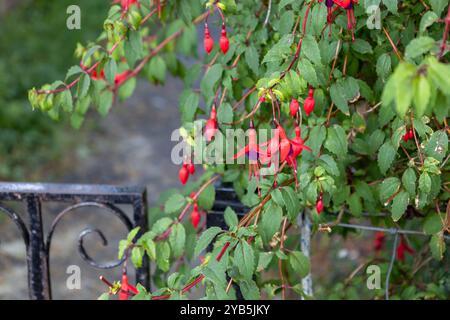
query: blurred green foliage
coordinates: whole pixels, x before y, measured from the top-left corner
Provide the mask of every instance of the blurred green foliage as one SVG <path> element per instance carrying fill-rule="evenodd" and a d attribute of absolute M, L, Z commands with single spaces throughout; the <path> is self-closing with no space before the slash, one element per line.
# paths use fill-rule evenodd
<path fill-rule="evenodd" d="M 75 0 L 60 0 L 56 1 L 40 0 L 31 1 L 27 0 L 19 3 L 0 17 L 0 180 L 30 180 L 42 178 L 46 167 L 53 163 L 68 148 L 73 147 L 74 139 L 70 139 L 74 132 L 65 121 L 57 123 L 38 111 L 32 111 L 27 99 L 27 90 L 32 86 L 45 83 L 57 78 L 63 78 L 66 69 L 76 63 L 73 52 L 77 42 L 85 42 L 95 39 L 102 28 L 105 13 L 110 5 L 109 1 Z M 81 30 L 70 30 L 66 29 L 67 7 L 73 3 L 81 7 Z"/>

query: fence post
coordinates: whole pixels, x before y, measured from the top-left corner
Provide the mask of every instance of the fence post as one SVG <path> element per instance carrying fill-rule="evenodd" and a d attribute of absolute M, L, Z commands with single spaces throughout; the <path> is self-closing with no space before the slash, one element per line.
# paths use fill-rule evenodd
<path fill-rule="evenodd" d="M 29 294 L 31 300 L 46 300 L 51 299 L 49 276 L 48 259 L 45 248 L 43 232 L 41 209 L 41 204 L 40 200 L 37 196 L 31 195 L 27 197 L 26 201 L 30 224 L 30 240 L 27 254 L 28 276 Z"/>
<path fill-rule="evenodd" d="M 142 195 L 133 201 L 133 213 L 135 225 L 140 227 L 140 232 L 139 230 L 138 236 L 142 236 L 148 228 L 147 196 L 145 190 Z M 142 262 L 142 266 L 136 269 L 136 281 L 144 286 L 147 290 L 151 290 L 150 279 L 150 266 L 148 256 L 144 255 Z"/>
<path fill-rule="evenodd" d="M 304 211 L 298 215 L 298 224 L 301 230 L 300 234 L 301 252 L 310 260 L 310 252 L 311 230 L 311 222 L 307 214 Z M 302 279 L 302 288 L 305 295 L 309 296 L 313 296 L 312 281 L 312 277 L 310 272 L 307 276 Z M 304 299 L 302 296 L 302 300 Z"/>

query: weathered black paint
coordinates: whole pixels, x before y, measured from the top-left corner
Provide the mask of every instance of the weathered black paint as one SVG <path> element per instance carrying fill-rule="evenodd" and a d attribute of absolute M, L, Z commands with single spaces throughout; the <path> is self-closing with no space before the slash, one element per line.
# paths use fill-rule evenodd
<path fill-rule="evenodd" d="M 140 235 L 148 230 L 146 192 L 145 187 L 122 187 L 102 185 L 45 184 L 39 183 L 0 183 L 0 201 L 8 201 L 25 202 L 27 210 L 29 223 L 28 227 L 18 214 L 0 202 L 0 211 L 6 214 L 15 224 L 19 230 L 25 243 L 27 256 L 29 295 L 30 299 L 37 300 L 51 299 L 51 276 L 49 266 L 50 247 L 53 233 L 62 217 L 80 207 L 93 206 L 103 208 L 110 214 L 117 216 L 129 230 L 137 226 L 141 226 Z M 89 257 L 83 245 L 83 239 L 86 235 L 94 232 L 98 233 L 106 246 L 106 239 L 100 230 L 86 228 L 79 234 L 78 249 L 83 259 L 95 268 L 105 269 L 117 267 L 124 260 L 105 263 L 98 263 Z M 66 203 L 71 204 L 56 216 L 46 237 L 44 234 L 41 207 L 42 202 L 51 202 Z M 149 263 L 146 256 L 143 262 L 143 266 L 136 271 L 136 280 L 150 290 Z M 133 222 L 117 205 L 131 205 L 133 211 Z"/>

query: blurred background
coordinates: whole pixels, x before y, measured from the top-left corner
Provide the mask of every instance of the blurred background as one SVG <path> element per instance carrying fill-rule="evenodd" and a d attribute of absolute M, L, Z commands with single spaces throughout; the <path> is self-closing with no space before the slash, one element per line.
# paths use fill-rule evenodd
<path fill-rule="evenodd" d="M 182 90 L 181 80 L 168 77 L 165 84 L 159 87 L 152 86 L 145 81 L 139 81 L 134 95 L 124 103 L 116 104 L 108 116 L 102 119 L 95 111 L 89 114 L 80 130 L 72 129 L 67 118 L 57 122 L 37 111 L 32 111 L 27 100 L 27 90 L 64 77 L 68 67 L 78 63 L 73 55 L 76 44 L 94 41 L 99 34 L 111 0 L 0 0 L 0 181 L 48 182 L 131 185 L 146 185 L 148 189 L 149 205 L 154 206 L 161 192 L 179 186 L 177 178 L 178 167 L 169 161 L 172 144 L 169 135 L 179 126 L 178 95 Z M 109 246 L 102 247 L 95 235 L 85 242 L 89 252 L 99 262 L 116 258 L 118 241 L 125 237 L 126 231 L 123 225 L 103 213 L 88 209 L 64 218 L 54 236 L 50 259 L 53 299 L 95 299 L 107 289 L 97 276 L 103 274 L 110 280 L 119 280 L 120 270 L 100 271 L 91 268 L 80 258 L 77 249 L 78 234 L 87 225 L 100 228 L 109 240 Z M 331 298 L 362 299 L 374 297 L 375 292 L 368 291 L 365 285 L 365 265 L 373 258 L 372 233 L 363 233 L 347 239 L 337 236 L 322 235 L 314 238 L 312 250 L 313 280 L 317 298 Z M 0 299 L 28 299 L 25 246 L 13 223 L 0 214 Z M 73 4 L 80 5 L 82 29 L 69 31 L 66 27 L 67 7 Z M 81 269 L 81 290 L 68 290 L 66 286 L 68 265 L 78 265 Z M 61 207 L 50 205 L 43 208 L 44 222 L 46 230 Z M 26 222 L 23 207 L 14 207 Z M 383 259 L 379 261 L 385 270 L 388 262 Z M 390 255 L 388 246 L 385 256 Z"/>

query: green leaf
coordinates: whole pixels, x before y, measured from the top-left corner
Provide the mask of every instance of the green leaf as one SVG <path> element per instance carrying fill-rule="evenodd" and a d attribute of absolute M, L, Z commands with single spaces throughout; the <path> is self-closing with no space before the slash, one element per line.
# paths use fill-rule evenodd
<path fill-rule="evenodd" d="M 59 96 L 58 95 L 59 101 L 59 103 L 64 111 L 71 113 L 73 110 L 73 100 L 72 95 L 70 90 L 66 90 L 62 92 L 61 92 Z"/>
<path fill-rule="evenodd" d="M 170 267 L 170 253 L 171 253 L 169 244 L 165 241 L 163 242 L 158 242 L 156 245 L 156 263 L 158 267 L 161 271 L 165 272 L 169 271 Z"/>
<path fill-rule="evenodd" d="M 295 22 L 295 19 L 294 12 L 290 10 L 288 10 L 283 13 L 278 21 L 279 22 L 278 31 L 282 34 L 286 34 L 290 32 Z"/>
<path fill-rule="evenodd" d="M 394 160 L 396 155 L 396 151 L 392 145 L 392 144 L 388 139 L 381 147 L 378 153 L 378 163 L 380 170 L 382 174 L 386 174 L 387 171 L 391 166 Z"/>
<path fill-rule="evenodd" d="M 426 110 L 431 96 L 431 88 L 427 78 L 422 75 L 414 79 L 413 83 L 414 87 L 413 86 L 414 94 L 413 100 L 415 107 L 415 116 L 418 118 L 422 117 Z"/>
<path fill-rule="evenodd" d="M 358 38 L 351 44 L 351 48 L 355 51 L 359 53 L 364 54 L 372 53 L 372 48 L 370 44 L 366 41 L 362 39 Z"/>
<path fill-rule="evenodd" d="M 105 90 L 100 94 L 99 99 L 99 105 L 98 109 L 99 113 L 103 116 L 106 116 L 111 108 L 113 103 L 113 94 L 112 92 L 108 90 Z"/>
<path fill-rule="evenodd" d="M 122 259 L 122 258 L 124 255 L 126 249 L 128 248 L 129 244 L 127 240 L 121 240 L 119 241 L 118 252 L 118 259 Z"/>
<path fill-rule="evenodd" d="M 437 214 L 431 214 L 427 216 L 423 225 L 423 229 L 426 234 L 431 235 L 441 232 L 443 228 L 443 218 L 441 217 L 436 213 Z"/>
<path fill-rule="evenodd" d="M 398 13 L 398 0 L 383 0 L 383 4 L 386 5 L 386 6 L 391 13 L 396 14 Z"/>
<path fill-rule="evenodd" d="M 411 79 L 409 78 L 403 78 L 399 80 L 397 84 L 395 100 L 396 104 L 396 110 L 398 114 L 401 118 L 404 118 L 406 114 L 410 107 L 413 97 L 413 91 L 411 90 L 412 84 Z"/>
<path fill-rule="evenodd" d="M 442 233 L 439 233 L 432 236 L 430 242 L 430 247 L 432 254 L 432 255 L 435 259 L 439 261 L 443 259 L 444 254 L 446 250 L 446 244 L 444 239 Z"/>
<path fill-rule="evenodd" d="M 307 159 L 308 158 L 312 158 L 318 156 L 322 147 L 322 145 L 325 140 L 327 131 L 325 126 L 321 125 L 315 125 L 311 130 L 309 135 L 309 139 L 307 144 L 312 150 L 312 152 L 303 153 L 303 157 Z"/>
<path fill-rule="evenodd" d="M 259 56 L 257 51 L 255 47 L 253 46 L 248 46 L 245 52 L 245 58 L 246 62 L 255 75 L 258 75 L 259 71 Z"/>
<path fill-rule="evenodd" d="M 239 220 L 235 212 L 232 208 L 228 207 L 227 207 L 224 212 L 224 217 L 226 224 L 230 227 L 234 227 L 238 225 Z"/>
<path fill-rule="evenodd" d="M 271 240 L 273 236 L 280 228 L 283 217 L 283 213 L 281 207 L 273 201 L 269 201 L 264 210 L 262 214 L 261 220 L 259 224 L 261 236 L 265 244 L 268 244 Z"/>
<path fill-rule="evenodd" d="M 186 234 L 184 226 L 180 223 L 177 223 L 172 226 L 171 232 L 169 237 L 169 241 L 173 254 L 174 257 L 177 258 L 181 256 L 183 254 L 186 237 Z"/>
<path fill-rule="evenodd" d="M 439 17 L 441 16 L 443 11 L 448 4 L 448 0 L 429 0 L 429 4 L 430 3 L 433 10 Z"/>
<path fill-rule="evenodd" d="M 313 36 L 308 34 L 303 38 L 303 40 L 301 54 L 301 56 L 306 56 L 308 59 L 316 64 L 320 65 L 321 63 L 321 56 L 319 47 L 317 42 Z"/>
<path fill-rule="evenodd" d="M 323 166 L 328 173 L 334 176 L 339 176 L 340 174 L 336 161 L 329 155 L 326 154 L 322 154 L 319 159 L 323 162 L 320 164 Z"/>
<path fill-rule="evenodd" d="M 186 203 L 186 201 L 185 197 L 180 194 L 175 194 L 171 196 L 170 196 L 165 203 L 164 208 L 164 212 L 168 214 L 176 213 L 177 212 L 181 210 Z"/>
<path fill-rule="evenodd" d="M 272 260 L 274 256 L 274 253 L 272 252 L 261 252 L 259 255 L 258 265 L 256 270 L 257 272 L 261 272 L 265 270 L 268 267 Z"/>
<path fill-rule="evenodd" d="M 222 264 L 218 263 L 218 262 L 213 260 L 213 261 L 208 264 L 202 271 L 206 278 L 211 281 L 216 285 L 222 287 L 225 291 L 227 284 L 226 275 L 226 271 Z"/>
<path fill-rule="evenodd" d="M 114 84 L 115 80 L 115 77 L 117 73 L 117 64 L 115 60 L 116 59 L 110 58 L 105 65 L 104 69 L 105 77 L 109 84 Z"/>
<path fill-rule="evenodd" d="M 234 264 L 237 268 L 242 276 L 247 280 L 251 280 L 255 269 L 255 259 L 253 249 L 245 240 L 240 240 L 235 250 L 234 259 Z"/>
<path fill-rule="evenodd" d="M 67 80 L 74 75 L 76 75 L 84 72 L 84 70 L 78 65 L 74 65 L 76 66 L 72 66 L 68 71 L 65 79 Z"/>
<path fill-rule="evenodd" d="M 383 79 L 384 81 L 390 75 L 392 70 L 391 63 L 391 58 L 389 54 L 388 53 L 384 53 L 378 58 L 376 66 L 376 71 L 379 77 Z"/>
<path fill-rule="evenodd" d="M 419 188 L 422 192 L 427 193 L 429 193 L 431 190 L 431 179 L 428 173 L 426 172 L 424 172 L 420 175 L 419 180 Z"/>
<path fill-rule="evenodd" d="M 219 123 L 219 125 L 226 127 L 231 127 L 228 125 L 225 124 L 227 123 L 233 123 L 234 113 L 233 109 L 229 103 L 222 103 L 222 104 L 219 108 L 217 116 L 217 119 Z"/>
<path fill-rule="evenodd" d="M 138 233 L 140 229 L 140 227 L 135 227 L 137 228 L 132 229 L 129 233 L 127 237 L 127 240 L 128 244 L 131 244 Z"/>
<path fill-rule="evenodd" d="M 425 147 L 425 152 L 427 155 L 432 157 L 440 161 L 442 161 L 446 155 L 448 150 L 448 137 L 446 133 L 442 130 L 438 131 L 435 131 L 431 136 L 428 142 Z"/>
<path fill-rule="evenodd" d="M 165 217 L 158 220 L 154 223 L 152 227 L 151 232 L 157 235 L 161 234 L 162 233 L 168 229 L 173 222 L 173 221 L 171 218 Z"/>
<path fill-rule="evenodd" d="M 155 56 L 157 57 L 152 58 L 149 64 L 147 75 L 148 76 L 160 83 L 164 83 L 164 82 L 166 78 L 166 74 L 167 68 L 165 60 L 159 56 Z"/>
<path fill-rule="evenodd" d="M 384 204 L 385 202 L 397 192 L 400 187 L 401 184 L 399 179 L 395 177 L 389 177 L 384 180 L 381 184 L 379 188 L 380 201 Z"/>
<path fill-rule="evenodd" d="M 350 213 L 354 216 L 359 217 L 362 215 L 363 208 L 361 199 L 357 193 L 353 193 L 348 199 L 347 202 L 349 206 Z"/>
<path fill-rule="evenodd" d="M 393 200 L 393 202 L 391 210 L 393 221 L 398 221 L 403 215 L 404 214 L 409 203 L 409 195 L 406 191 L 401 191 Z"/>
<path fill-rule="evenodd" d="M 200 207 L 206 210 L 210 210 L 213 207 L 215 199 L 215 189 L 213 184 L 210 184 L 209 186 L 204 189 L 202 193 L 199 195 L 197 200 Z"/>
<path fill-rule="evenodd" d="M 349 115 L 349 108 L 347 102 L 346 95 L 344 87 L 337 82 L 337 83 L 332 84 L 330 88 L 330 96 L 332 100 L 338 109 L 342 111 L 345 115 Z"/>
<path fill-rule="evenodd" d="M 276 188 L 278 189 L 275 189 L 271 192 L 272 200 L 281 207 L 284 207 L 285 205 L 284 199 L 280 189 Z"/>
<path fill-rule="evenodd" d="M 180 99 L 180 109 L 181 113 L 182 123 L 191 122 L 193 121 L 197 110 L 199 105 L 199 95 L 196 93 L 192 91 L 182 95 Z"/>
<path fill-rule="evenodd" d="M 402 177 L 402 182 L 404 187 L 408 192 L 411 195 L 409 196 L 414 196 L 416 191 L 416 182 L 417 178 L 414 169 L 410 168 L 408 168 L 404 173 Z"/>
<path fill-rule="evenodd" d="M 300 204 L 298 199 L 294 191 L 291 187 L 287 186 L 287 187 L 282 188 L 282 192 L 286 207 L 289 218 L 291 222 L 295 222 L 300 210 Z"/>
<path fill-rule="evenodd" d="M 300 59 L 298 63 L 298 69 L 300 73 L 300 74 L 306 81 L 312 85 L 312 86 L 317 87 L 319 84 L 316 71 L 313 65 L 309 60 L 305 59 Z"/>
<path fill-rule="evenodd" d="M 84 98 L 87 94 L 88 93 L 91 81 L 90 76 L 87 74 L 83 74 L 85 75 L 82 75 L 80 80 L 78 84 L 77 97 L 80 99 Z"/>
<path fill-rule="evenodd" d="M 293 42 L 293 38 L 291 34 L 287 34 L 282 37 L 276 44 L 272 46 L 263 59 L 262 64 L 267 63 L 276 63 L 281 61 L 286 58 L 289 54 L 291 50 L 291 46 Z"/>
<path fill-rule="evenodd" d="M 133 264 L 136 268 L 140 268 L 142 265 L 142 260 L 144 256 L 144 252 L 143 248 L 139 247 L 134 247 L 132 250 L 131 255 L 131 259 Z"/>
<path fill-rule="evenodd" d="M 347 137 L 345 131 L 341 126 L 337 125 L 333 125 L 332 127 L 328 128 L 328 136 L 324 146 L 328 150 L 333 153 L 337 156 L 342 159 L 346 157 L 348 149 L 348 144 Z"/>
<path fill-rule="evenodd" d="M 425 32 L 427 28 L 435 23 L 439 18 L 437 14 L 435 12 L 431 11 L 427 11 L 422 17 L 420 23 L 419 29 L 421 33 Z"/>
<path fill-rule="evenodd" d="M 426 36 L 422 36 L 412 40 L 406 47 L 405 52 L 405 58 L 409 60 L 413 59 L 422 55 L 428 52 L 434 47 L 436 42 L 433 38 Z"/>
<path fill-rule="evenodd" d="M 239 282 L 239 286 L 243 296 L 245 300 L 258 300 L 261 298 L 260 295 L 260 291 L 256 283 L 251 279 L 247 279 Z"/>
<path fill-rule="evenodd" d="M 202 233 L 197 242 L 195 248 L 194 252 L 194 256 L 197 257 L 210 243 L 218 234 L 222 232 L 221 228 L 217 227 L 211 227 Z"/>
<path fill-rule="evenodd" d="M 307 276 L 309 274 L 310 270 L 310 262 L 308 258 L 301 252 L 297 251 L 293 251 L 289 253 L 289 262 L 291 266 L 298 276 L 302 278 Z"/>
<path fill-rule="evenodd" d="M 119 89 L 119 97 L 122 101 L 125 100 L 132 95 L 136 87 L 137 79 L 134 77 L 126 81 L 127 82 L 122 83 L 121 87 Z"/>

